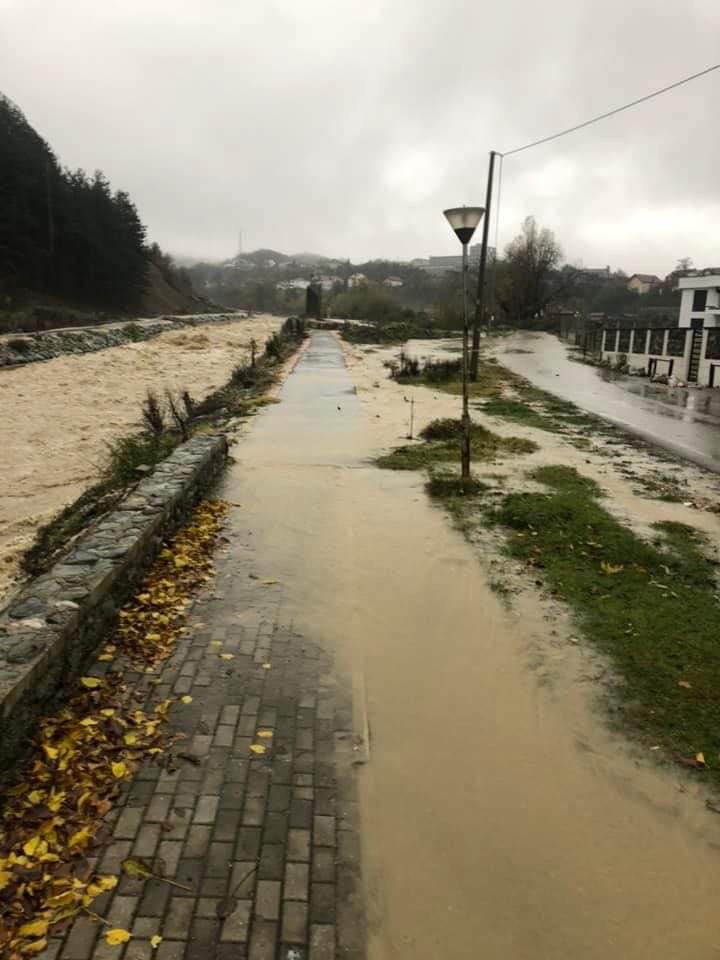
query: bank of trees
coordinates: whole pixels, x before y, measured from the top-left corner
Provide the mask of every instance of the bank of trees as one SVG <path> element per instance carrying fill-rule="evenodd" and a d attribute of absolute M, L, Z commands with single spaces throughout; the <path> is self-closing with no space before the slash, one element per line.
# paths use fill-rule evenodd
<path fill-rule="evenodd" d="M 72 171 L 62 168 L 50 147 L 27 121 L 20 109 L 7 98 L 0 96 L 0 289 L 6 302 L 25 291 L 49 294 L 71 302 L 105 308 L 131 309 L 139 304 L 145 289 L 148 253 L 145 247 L 145 229 L 127 192 L 113 191 L 106 177 L 99 171 L 89 177 L 83 170 Z"/>

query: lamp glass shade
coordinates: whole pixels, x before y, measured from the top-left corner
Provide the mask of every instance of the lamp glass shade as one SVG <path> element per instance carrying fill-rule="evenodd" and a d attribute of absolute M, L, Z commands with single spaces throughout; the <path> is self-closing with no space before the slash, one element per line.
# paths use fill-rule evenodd
<path fill-rule="evenodd" d="M 468 243 L 481 220 L 485 210 L 481 207 L 473 207 L 463 206 L 461 207 L 446 209 L 444 215 L 461 242 L 464 244 Z"/>

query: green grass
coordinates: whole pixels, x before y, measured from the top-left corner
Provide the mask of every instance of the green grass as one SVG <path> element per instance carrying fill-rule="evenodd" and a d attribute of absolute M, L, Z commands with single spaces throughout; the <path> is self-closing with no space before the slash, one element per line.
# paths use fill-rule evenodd
<path fill-rule="evenodd" d="M 460 462 L 460 420 L 445 419 L 432 422 L 423 432 L 433 438 L 417 444 L 402 446 L 378 458 L 375 463 L 383 469 L 408 470 L 420 470 L 442 462 Z M 536 451 L 538 447 L 533 441 L 515 437 L 503 437 L 474 422 L 471 434 L 471 459 L 475 461 L 490 461 L 500 455 L 524 454 Z"/>
<path fill-rule="evenodd" d="M 555 594 L 570 605 L 585 636 L 610 658 L 619 677 L 612 706 L 618 721 L 652 743 L 662 745 L 671 759 L 692 759 L 698 751 L 705 755 L 708 777 L 720 785 L 720 644 L 718 640 L 720 612 L 713 566 L 702 552 L 702 537 L 683 524 L 657 524 L 658 541 L 648 544 L 599 505 L 592 483 L 567 467 L 551 467 L 534 471 L 533 478 L 551 486 L 551 493 L 515 493 L 506 497 L 492 517 L 508 531 L 507 550 L 512 557 L 530 564 Z"/>
<path fill-rule="evenodd" d="M 464 483 L 459 473 L 441 472 L 432 471 L 426 485 L 426 491 L 431 497 L 444 498 L 464 497 L 477 495 L 488 488 L 486 484 L 473 476 Z"/>

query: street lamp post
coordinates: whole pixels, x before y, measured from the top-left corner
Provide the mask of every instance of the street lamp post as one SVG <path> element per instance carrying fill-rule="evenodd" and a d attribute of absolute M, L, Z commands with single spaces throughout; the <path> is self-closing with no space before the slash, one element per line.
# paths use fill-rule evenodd
<path fill-rule="evenodd" d="M 463 486 L 470 478 L 471 439 L 471 426 L 468 399 L 469 353 L 468 267 L 468 245 L 484 213 L 484 208 L 466 206 L 444 210 L 444 215 L 460 241 L 462 246 L 463 308 L 462 390 L 461 449 L 461 475 Z"/>

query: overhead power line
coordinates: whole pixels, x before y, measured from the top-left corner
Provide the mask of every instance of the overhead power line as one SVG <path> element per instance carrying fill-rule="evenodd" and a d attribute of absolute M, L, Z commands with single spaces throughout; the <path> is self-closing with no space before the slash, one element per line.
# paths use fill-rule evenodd
<path fill-rule="evenodd" d="M 701 71 L 686 77 L 662 88 L 630 102 L 556 133 L 502 153 L 502 157 L 507 157 L 562 137 L 627 110 L 708 74 L 720 68 L 720 62 Z"/>

